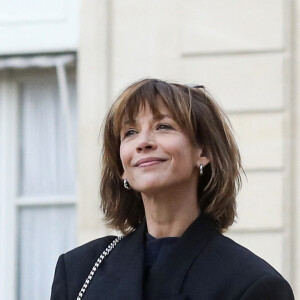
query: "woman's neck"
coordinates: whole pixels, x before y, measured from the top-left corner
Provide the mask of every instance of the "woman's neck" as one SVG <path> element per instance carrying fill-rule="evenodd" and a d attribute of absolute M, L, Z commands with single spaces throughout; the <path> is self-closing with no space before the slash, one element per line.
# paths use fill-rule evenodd
<path fill-rule="evenodd" d="M 143 201 L 144 203 L 146 220 L 149 234 L 156 238 L 169 237 L 180 237 L 194 220 L 200 215 L 200 209 L 197 200 L 197 195 L 193 195 L 185 196 L 184 198 L 177 194 L 167 197 L 165 194 L 161 195 L 154 195 L 156 196 L 143 195 Z"/>

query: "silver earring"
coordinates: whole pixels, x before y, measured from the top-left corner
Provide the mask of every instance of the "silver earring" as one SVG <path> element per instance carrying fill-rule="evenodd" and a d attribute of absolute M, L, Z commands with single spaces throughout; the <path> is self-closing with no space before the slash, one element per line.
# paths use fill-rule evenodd
<path fill-rule="evenodd" d="M 200 164 L 199 169 L 200 176 L 203 176 L 203 166 L 204 165 Z"/>
<path fill-rule="evenodd" d="M 131 188 L 127 180 L 128 179 L 125 179 L 123 180 L 124 186 L 127 190 L 131 190 Z"/>

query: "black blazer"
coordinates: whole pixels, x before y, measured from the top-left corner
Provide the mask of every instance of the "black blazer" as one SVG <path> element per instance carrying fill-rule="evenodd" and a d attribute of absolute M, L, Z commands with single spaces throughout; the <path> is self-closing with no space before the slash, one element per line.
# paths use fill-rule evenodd
<path fill-rule="evenodd" d="M 202 215 L 193 222 L 179 240 L 166 260 L 160 260 L 152 267 L 146 283 L 143 282 L 144 262 L 144 239 L 147 228 L 145 221 L 133 232 L 120 241 L 110 255 L 104 259 L 87 289 L 83 300 L 115 300 L 119 299 L 138 300 L 146 299 L 157 300 L 231 300 L 235 299 L 250 300 L 289 300 L 294 299 L 292 289 L 286 280 L 266 262 L 245 248 L 219 233 L 210 217 Z M 115 237 L 109 236 L 88 243 L 60 256 L 56 268 L 52 289 L 51 300 L 75 299 L 95 262 L 102 252 Z"/>

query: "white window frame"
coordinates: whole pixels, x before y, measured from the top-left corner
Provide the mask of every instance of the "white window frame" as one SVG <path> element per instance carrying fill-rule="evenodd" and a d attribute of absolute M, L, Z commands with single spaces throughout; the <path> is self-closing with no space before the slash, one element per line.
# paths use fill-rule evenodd
<path fill-rule="evenodd" d="M 0 140 L 1 154 L 0 158 L 1 162 L 0 175 L 0 245 L 0 290 L 4 299 L 15 299 L 16 297 L 16 258 L 16 215 L 17 211 L 15 205 L 17 193 L 18 165 L 18 143 L 17 139 L 18 133 L 18 120 L 17 89 L 16 83 L 10 80 L 9 72 L 0 75 Z"/>
<path fill-rule="evenodd" d="M 18 255 L 18 221 L 17 217 L 19 208 L 29 206 L 75 205 L 77 201 L 76 195 L 64 196 L 60 195 L 41 198 L 42 197 L 21 197 L 18 195 L 19 165 L 19 128 L 20 124 L 19 113 L 19 96 L 18 92 L 19 88 L 19 82 L 32 81 L 35 75 L 35 71 L 25 70 L 20 71 L 2 71 L 0 74 L 0 169 L 0 269 L 0 284 L 1 298 L 6 299 L 17 299 L 18 295 Z M 57 66 L 57 75 L 63 77 L 64 83 L 59 83 L 60 96 L 66 120 L 68 136 L 71 134 L 70 125 L 70 115 L 68 111 L 68 100 L 65 94 L 66 89 L 60 85 L 66 83 L 65 70 L 61 64 Z M 73 147 L 73 137 L 69 136 L 69 149 Z M 40 70 L 37 72 L 49 72 L 49 70 Z"/>

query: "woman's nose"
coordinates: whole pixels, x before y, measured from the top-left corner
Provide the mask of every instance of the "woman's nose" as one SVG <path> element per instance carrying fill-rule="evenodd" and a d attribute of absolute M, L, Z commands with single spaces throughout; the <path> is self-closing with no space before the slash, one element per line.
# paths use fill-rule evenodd
<path fill-rule="evenodd" d="M 138 144 L 136 149 L 138 153 L 139 152 L 147 150 L 153 150 L 157 148 L 157 144 L 156 143 L 151 135 L 152 134 L 149 134 L 145 133 L 140 135 L 140 139 L 138 140 Z"/>

